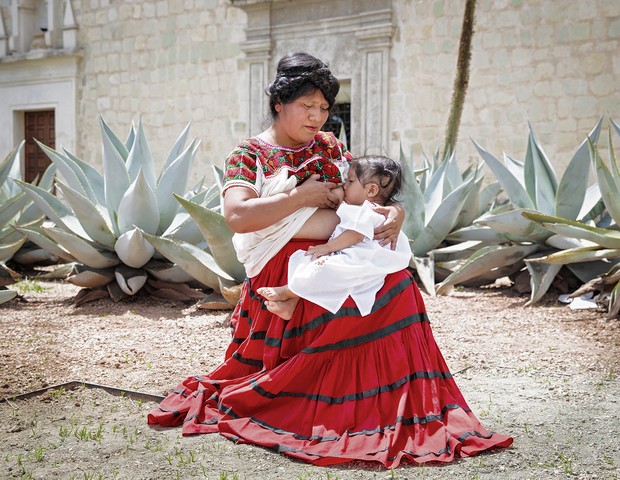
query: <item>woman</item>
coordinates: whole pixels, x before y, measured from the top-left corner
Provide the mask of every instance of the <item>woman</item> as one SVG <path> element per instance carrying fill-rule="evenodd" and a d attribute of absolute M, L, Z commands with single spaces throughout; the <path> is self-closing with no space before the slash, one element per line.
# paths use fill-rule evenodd
<path fill-rule="evenodd" d="M 235 240 L 248 277 L 232 317 L 233 337 L 224 362 L 209 375 L 189 377 L 149 414 L 148 423 L 170 426 L 183 424 L 183 435 L 217 432 L 237 442 L 258 444 L 318 465 L 338 464 L 355 460 L 379 462 L 389 469 L 403 462 L 451 461 L 455 455 L 468 456 L 490 448 L 511 445 L 512 438 L 487 431 L 472 413 L 458 389 L 433 338 L 422 298 L 407 269 L 387 276 L 369 315 L 362 316 L 350 297 L 335 315 L 305 300 L 300 301 L 291 319 L 286 321 L 266 309 L 256 289 L 287 284 L 287 260 L 294 251 L 326 242 L 339 220 L 334 210 L 339 202 L 340 162 L 350 160 L 350 155 L 334 136 L 320 131 L 335 100 L 340 85 L 323 62 L 303 52 L 285 56 L 279 61 L 276 77 L 267 90 L 273 122 L 266 131 L 241 143 L 227 158 L 224 185 L 224 209 L 228 225 L 241 236 Z M 388 206 L 381 210 L 388 218 L 374 236 L 395 243 L 404 217 L 399 206 Z"/>

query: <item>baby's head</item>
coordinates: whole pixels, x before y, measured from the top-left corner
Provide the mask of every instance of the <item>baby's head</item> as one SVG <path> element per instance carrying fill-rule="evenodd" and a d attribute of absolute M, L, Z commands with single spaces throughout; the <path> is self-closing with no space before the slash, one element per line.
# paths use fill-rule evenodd
<path fill-rule="evenodd" d="M 361 184 L 366 190 L 371 201 L 381 205 L 387 205 L 395 202 L 396 197 L 400 194 L 403 184 L 403 179 L 402 166 L 400 162 L 385 156 L 375 155 L 369 155 L 356 158 L 350 164 L 349 171 L 355 175 Z"/>

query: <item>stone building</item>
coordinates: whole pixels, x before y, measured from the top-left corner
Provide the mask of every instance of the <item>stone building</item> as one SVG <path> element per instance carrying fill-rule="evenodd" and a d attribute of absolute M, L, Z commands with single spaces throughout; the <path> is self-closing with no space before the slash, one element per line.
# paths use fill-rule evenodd
<path fill-rule="evenodd" d="M 192 122 L 191 134 L 202 140 L 193 176 L 211 176 L 210 164 L 220 165 L 232 147 L 243 137 L 260 132 L 267 118 L 266 99 L 263 91 L 281 54 L 303 48 L 327 61 L 343 83 L 335 114 L 346 123 L 352 153 L 382 152 L 397 156 L 400 148 L 418 158 L 441 147 L 450 104 L 465 0 L 0 0 L 0 158 L 26 137 L 29 141 L 23 161 L 31 179 L 47 162 L 30 138 L 70 151 L 100 169 L 101 141 L 98 119 L 101 115 L 122 139 L 136 119 L 140 118 L 157 161 L 162 162 L 186 123 Z M 505 152 L 520 160 L 525 154 L 529 120 L 553 163 L 560 170 L 601 115 L 620 120 L 620 1 L 597 0 L 478 0 L 470 79 L 456 153 L 461 162 L 479 161 L 469 138 L 473 138 L 498 156 Z"/>

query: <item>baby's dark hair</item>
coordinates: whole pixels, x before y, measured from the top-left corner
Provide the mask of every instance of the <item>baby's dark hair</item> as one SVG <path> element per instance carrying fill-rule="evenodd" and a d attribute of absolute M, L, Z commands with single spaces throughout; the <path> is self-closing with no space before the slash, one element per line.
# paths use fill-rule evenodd
<path fill-rule="evenodd" d="M 340 87 L 339 81 L 334 77 L 326 64 L 308 53 L 302 52 L 286 54 L 278 61 L 276 77 L 265 91 L 270 98 L 270 110 L 272 118 L 278 117 L 275 107 L 277 102 L 287 104 L 308 93 L 320 90 L 328 103 L 330 109 L 334 105 L 335 99 Z"/>
<path fill-rule="evenodd" d="M 369 155 L 356 158 L 351 162 L 350 167 L 363 186 L 369 183 L 375 183 L 379 186 L 378 203 L 384 205 L 388 205 L 395 202 L 403 187 L 403 174 L 401 162 L 385 156 L 375 155 Z"/>

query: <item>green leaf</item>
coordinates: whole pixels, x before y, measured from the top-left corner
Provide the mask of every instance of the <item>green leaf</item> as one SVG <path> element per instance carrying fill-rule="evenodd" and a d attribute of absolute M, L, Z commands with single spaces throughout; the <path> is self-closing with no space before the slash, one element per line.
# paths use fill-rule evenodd
<path fill-rule="evenodd" d="M 25 143 L 23 139 L 19 146 L 10 152 L 7 156 L 0 164 L 0 186 L 4 185 L 9 175 L 12 170 L 15 160 L 19 155 Z"/>
<path fill-rule="evenodd" d="M 106 205 L 105 196 L 105 186 L 103 176 L 95 169 L 88 164 L 77 157 L 70 152 L 63 148 L 64 154 L 74 162 L 83 172 L 90 187 L 94 194 L 94 202 L 100 205 Z"/>
<path fill-rule="evenodd" d="M 511 173 L 509 169 L 505 166 L 491 154 L 485 150 L 474 141 L 473 143 L 489 168 L 492 170 L 512 204 L 518 208 L 534 208 L 534 204 L 523 186 L 515 176 Z"/>
<path fill-rule="evenodd" d="M 26 237 L 22 236 L 19 240 L 11 243 L 4 243 L 4 242 L 0 244 L 0 263 L 4 263 L 10 260 L 26 241 Z"/>
<path fill-rule="evenodd" d="M 127 160 L 129 152 L 128 148 L 116 135 L 110 128 L 104 120 L 103 117 L 99 116 L 99 120 L 101 129 L 102 137 L 108 140 L 110 146 L 113 147 L 122 159 L 123 163 Z M 133 143 L 133 140 L 129 143 L 129 144 Z"/>
<path fill-rule="evenodd" d="M 448 292 L 450 287 L 464 282 L 482 275 L 490 271 L 509 265 L 518 264 L 541 247 L 538 245 L 522 245 L 506 246 L 497 245 L 483 247 L 466 260 L 463 264 L 438 285 L 436 291 L 438 295 L 442 295 Z"/>
<path fill-rule="evenodd" d="M 438 246 L 446 237 L 455 226 L 461 210 L 473 183 L 471 181 L 463 184 L 449 194 L 440 204 L 431 219 L 420 233 L 411 243 L 413 254 L 419 256 L 424 256 L 431 250 Z"/>
<path fill-rule="evenodd" d="M 79 221 L 89 238 L 103 246 L 113 250 L 116 238 L 111 229 L 111 223 L 107 217 L 107 212 L 102 212 L 91 200 L 58 180 L 57 184 L 64 197 L 72 208 Z"/>
<path fill-rule="evenodd" d="M 88 266 L 95 268 L 105 268 L 117 265 L 121 262 L 117 256 L 107 252 L 103 252 L 98 250 L 87 241 L 75 235 L 56 228 L 41 227 L 43 231 L 80 262 Z"/>
<path fill-rule="evenodd" d="M 68 232 L 72 232 L 81 237 L 86 238 L 90 238 L 72 211 L 53 195 L 49 192 L 29 183 L 17 181 L 20 186 L 33 200 L 44 214 L 58 227 L 62 228 Z"/>
<path fill-rule="evenodd" d="M 3 226 L 7 224 L 12 220 L 24 209 L 27 204 L 31 202 L 31 198 L 24 193 L 21 193 L 0 204 L 0 225 Z"/>
<path fill-rule="evenodd" d="M 116 221 L 121 200 L 128 189 L 130 184 L 129 174 L 122 153 L 117 148 L 117 144 L 115 143 L 118 139 L 107 127 L 101 118 L 100 120 L 102 131 L 103 157 L 103 175 L 106 204 L 111 220 L 112 218 L 114 232 L 117 236 L 120 234 Z"/>
<path fill-rule="evenodd" d="M 421 189 L 411 167 L 407 161 L 402 162 L 403 167 L 404 187 L 402 197 L 402 205 L 405 212 L 405 219 L 401 230 L 406 234 L 409 239 L 413 239 L 423 230 L 425 215 L 423 194 Z"/>
<path fill-rule="evenodd" d="M 29 240 L 43 249 L 48 251 L 49 253 L 58 257 L 68 262 L 75 262 L 78 260 L 63 248 L 58 245 L 58 243 L 53 240 L 39 227 L 30 227 L 26 228 L 22 227 L 16 227 L 17 230 L 26 235 Z"/>
<path fill-rule="evenodd" d="M 135 228 L 122 234 L 114 245 L 114 249 L 122 262 L 132 268 L 141 268 L 151 259 L 154 253 L 154 249 L 150 242 L 145 239 L 140 229 Z"/>
<path fill-rule="evenodd" d="M 17 296 L 17 292 L 12 290 L 0 290 L 0 304 L 6 303 L 7 302 L 11 300 Z"/>
<path fill-rule="evenodd" d="M 578 219 L 585 201 L 588 184 L 590 167 L 589 138 L 595 143 L 598 139 L 602 122 L 602 117 L 597 123 L 586 139 L 581 144 L 565 170 L 557 190 L 555 202 L 555 216 L 561 217 L 573 220 Z"/>
<path fill-rule="evenodd" d="M 135 181 L 140 171 L 142 171 L 143 175 L 150 187 L 154 190 L 156 186 L 156 179 L 154 162 L 152 154 L 147 141 L 141 121 L 138 121 L 138 125 L 136 131 L 136 135 L 127 159 L 127 169 L 130 181 Z"/>
<path fill-rule="evenodd" d="M 160 219 L 158 229 L 159 233 L 164 232 L 170 225 L 179 209 L 179 204 L 175 199 L 173 195 L 174 193 L 181 195 L 185 192 L 189 178 L 192 162 L 198 147 L 199 142 L 194 140 L 161 174 L 155 191 L 159 208 Z"/>
<path fill-rule="evenodd" d="M 526 265 L 530 275 L 530 282 L 531 290 L 530 299 L 524 306 L 531 306 L 540 300 L 548 290 L 557 274 L 562 269 L 562 264 L 552 265 L 541 263 L 536 263 L 530 262 L 530 259 L 526 259 Z"/>
<path fill-rule="evenodd" d="M 589 241 L 604 248 L 620 248 L 620 232 L 615 230 L 611 230 L 590 226 L 576 221 L 530 212 L 523 212 L 523 215 L 529 219 L 542 225 L 548 230 L 558 234 Z"/>
<path fill-rule="evenodd" d="M 134 181 L 129 187 L 123 196 L 119 204 L 118 211 L 118 227 L 121 234 L 131 230 L 136 226 L 147 233 L 154 234 L 157 232 L 160 220 L 157 199 L 155 194 L 141 170 L 137 174 Z"/>
<path fill-rule="evenodd" d="M 238 259 L 232 243 L 232 237 L 234 233 L 228 226 L 222 215 L 202 206 L 175 195 L 177 199 L 197 224 L 208 244 L 210 252 L 217 263 L 221 268 L 234 278 L 238 285 L 245 279 L 245 269 Z"/>
<path fill-rule="evenodd" d="M 530 220 L 529 217 L 524 216 L 527 210 L 519 209 L 515 209 L 503 213 L 495 214 L 490 213 L 483 216 L 476 220 L 476 224 L 487 226 L 499 232 L 509 234 L 514 241 L 524 241 L 521 239 L 527 239 L 531 242 L 544 242 L 551 234 L 546 230 Z"/>
<path fill-rule="evenodd" d="M 180 156 L 183 151 L 189 132 L 191 125 L 190 121 L 178 137 L 170 152 L 162 168 L 162 171 L 166 171 L 175 160 Z"/>
<path fill-rule="evenodd" d="M 556 252 L 551 254 L 528 260 L 533 263 L 557 264 L 562 265 L 573 263 L 591 262 L 606 259 L 613 259 L 620 258 L 620 249 L 602 249 L 597 246 L 585 246 Z"/>
<path fill-rule="evenodd" d="M 535 199 L 536 209 L 547 214 L 554 214 L 555 199 L 557 188 L 557 177 L 551 165 L 542 149 L 536 139 L 531 125 L 529 125 L 529 138 L 528 147 L 524 164 L 524 178 L 526 187 L 529 197 Z"/>
<path fill-rule="evenodd" d="M 237 283 L 234 278 L 218 266 L 214 259 L 210 254 L 191 244 L 152 235 L 143 232 L 144 236 L 153 246 L 159 252 L 170 261 L 173 262 L 195 279 L 219 293 L 220 289 L 219 278 L 221 278 L 231 286 Z"/>

